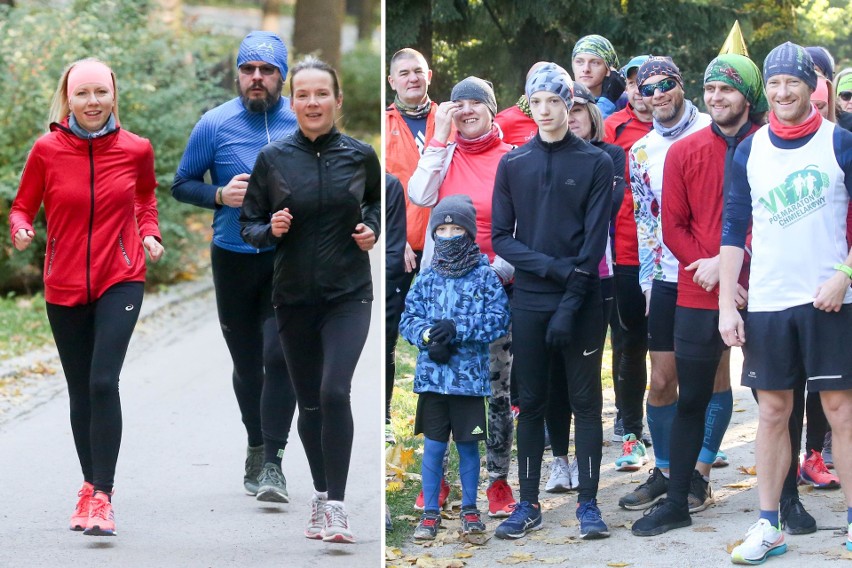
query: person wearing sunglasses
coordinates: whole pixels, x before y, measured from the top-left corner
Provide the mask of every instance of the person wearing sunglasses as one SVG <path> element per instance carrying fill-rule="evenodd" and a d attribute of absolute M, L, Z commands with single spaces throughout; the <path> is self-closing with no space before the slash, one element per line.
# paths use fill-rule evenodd
<path fill-rule="evenodd" d="M 673 144 L 710 124 L 710 116 L 701 112 L 684 96 L 683 81 L 679 69 L 670 57 L 653 56 L 643 63 L 637 72 L 636 83 L 646 105 L 650 106 L 653 117 L 653 130 L 634 144 L 629 154 L 630 176 L 639 249 L 639 284 L 645 297 L 645 312 L 648 317 L 648 344 L 651 360 L 651 386 L 646 405 L 647 422 L 655 450 L 656 465 L 647 480 L 633 491 L 621 497 L 618 505 L 629 510 L 645 510 L 664 497 L 668 489 L 668 473 L 670 462 L 669 446 L 672 422 L 677 408 L 677 376 L 674 351 L 674 321 L 678 276 L 678 261 L 664 243 L 662 223 L 659 214 L 663 191 L 663 169 L 667 153 Z M 696 485 L 689 495 L 690 509 L 700 510 L 707 506 L 709 487 Z"/>
<path fill-rule="evenodd" d="M 712 493 L 709 486 L 710 474 L 723 435 L 732 415 L 733 400 L 730 385 L 730 352 L 718 334 L 718 256 L 724 201 L 724 183 L 735 148 L 763 124 L 768 107 L 759 69 L 749 58 L 736 54 L 723 54 L 711 61 L 704 74 L 704 103 L 713 121 L 711 125 L 674 144 L 667 153 L 664 169 L 662 216 L 666 244 L 679 262 L 674 328 L 674 350 L 678 388 L 677 412 L 672 423 L 670 447 L 670 478 L 667 497 L 634 523 L 631 531 L 638 536 L 651 536 L 691 525 L 689 495 L 702 498 L 701 508 L 712 502 Z M 708 427 L 706 415 L 709 407 L 718 427 Z M 746 293 L 744 287 L 737 299 L 744 305 Z M 747 287 L 747 266 L 740 281 Z M 728 380 L 715 386 L 720 375 Z"/>
<path fill-rule="evenodd" d="M 846 497 L 846 548 L 852 551 L 852 427 L 848 418 L 852 415 L 852 351 L 848 347 L 852 341 L 852 259 L 846 237 L 846 222 L 852 187 L 852 134 L 822 118 L 809 101 L 818 79 L 810 56 L 799 46 L 788 42 L 774 48 L 764 60 L 763 73 L 770 108 L 769 123 L 739 145 L 734 156 L 725 208 L 720 257 L 719 330 L 726 345 L 743 347 L 742 385 L 756 390 L 760 409 L 755 448 L 760 516 L 747 532 L 743 543 L 732 550 L 731 559 L 736 564 L 759 564 L 769 557 L 786 553 L 787 547 L 779 522 L 779 504 L 783 480 L 791 460 L 788 423 L 794 404 L 795 392 L 818 391 L 833 433 L 834 464 Z M 749 225 L 752 238 L 747 314 L 742 314 L 736 301 L 738 276 L 743 263 Z"/>
<path fill-rule="evenodd" d="M 278 335 L 271 299 L 274 256 L 274 246 L 255 247 L 246 243 L 240 235 L 239 217 L 250 174 L 261 148 L 295 131 L 296 119 L 286 98 L 281 95 L 288 69 L 286 46 L 275 33 L 253 30 L 241 42 L 237 58 L 237 84 L 239 95 L 204 114 L 192 131 L 171 188 L 172 195 L 180 201 L 213 210 L 213 241 L 211 245 L 211 262 L 219 321 L 233 364 L 231 380 L 247 435 L 247 452 L 243 481 L 244 491 L 262 501 L 287 503 L 289 498 L 281 465 L 295 410 L 295 398 Z M 209 171 L 210 183 L 204 180 Z"/>
<path fill-rule="evenodd" d="M 852 131 L 852 68 L 846 68 L 838 74 L 835 81 L 836 105 L 838 124 L 847 130 Z"/>

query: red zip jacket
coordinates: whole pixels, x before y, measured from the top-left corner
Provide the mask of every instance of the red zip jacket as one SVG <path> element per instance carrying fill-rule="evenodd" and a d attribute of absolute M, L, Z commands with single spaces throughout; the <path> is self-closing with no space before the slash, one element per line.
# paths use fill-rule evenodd
<path fill-rule="evenodd" d="M 625 195 L 615 221 L 614 241 L 615 245 L 615 264 L 625 266 L 639 266 L 637 229 L 634 214 L 634 205 L 631 184 L 629 159 L 625 159 Z M 647 134 L 652 128 L 652 123 L 640 121 L 629 105 L 623 109 L 607 117 L 604 123 L 605 134 L 604 141 L 622 147 L 627 155 L 635 142 Z"/>
<path fill-rule="evenodd" d="M 666 155 L 663 178 L 662 220 L 664 242 L 679 261 L 677 306 L 718 311 L 718 285 L 709 293 L 693 281 L 694 272 L 686 272 L 684 268 L 700 258 L 710 258 L 719 254 L 721 241 L 724 203 L 723 186 L 726 142 L 708 126 L 673 144 Z M 750 256 L 746 254 L 739 282 L 747 288 Z M 748 135 L 760 128 L 754 124 Z M 751 244 L 750 231 L 746 246 Z"/>
<path fill-rule="evenodd" d="M 160 239 L 155 191 L 154 152 L 149 141 L 119 128 L 111 133 L 92 140 L 81 139 L 71 132 L 66 121 L 51 124 L 50 131 L 36 141 L 28 157 L 19 188 L 10 212 L 10 226 L 12 238 L 19 229 L 33 230 L 32 222 L 43 202 L 47 224 L 47 248 L 44 267 L 45 301 L 67 307 L 95 302 L 109 287 L 121 282 L 144 281 L 146 272 L 143 238 L 150 235 Z"/>

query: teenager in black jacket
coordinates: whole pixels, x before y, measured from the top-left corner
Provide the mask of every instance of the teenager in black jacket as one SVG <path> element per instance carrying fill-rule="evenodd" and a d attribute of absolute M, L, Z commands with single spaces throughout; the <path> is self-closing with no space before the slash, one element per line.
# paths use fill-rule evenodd
<path fill-rule="evenodd" d="M 354 543 L 343 502 L 352 448 L 353 428 L 350 400 L 352 376 L 368 334 L 373 295 L 369 255 L 380 231 L 382 172 L 377 156 L 370 146 L 341 133 L 334 127 L 335 114 L 343 102 L 336 71 L 323 61 L 308 57 L 291 70 L 291 102 L 300 130 L 265 147 L 259 154 L 250 179 L 241 214 L 242 237 L 256 247 L 276 246 L 273 282 L 273 299 L 281 342 L 299 405 L 298 431 L 308 459 L 315 490 L 306 537 L 331 542 Z"/>

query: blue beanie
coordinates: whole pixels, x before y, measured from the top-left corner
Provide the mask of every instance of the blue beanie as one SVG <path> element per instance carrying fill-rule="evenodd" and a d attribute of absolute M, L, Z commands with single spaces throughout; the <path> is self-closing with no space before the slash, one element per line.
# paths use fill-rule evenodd
<path fill-rule="evenodd" d="M 237 58 L 237 68 L 248 61 L 262 61 L 277 67 L 283 80 L 287 77 L 288 70 L 286 46 L 278 35 L 272 32 L 264 31 L 252 31 L 241 42 Z"/>
<path fill-rule="evenodd" d="M 834 59 L 830 53 L 826 48 L 819 46 L 809 46 L 804 49 L 810 54 L 815 66 L 822 70 L 823 74 L 829 81 L 833 81 L 834 77 Z"/>
<path fill-rule="evenodd" d="M 525 86 L 525 93 L 528 101 L 533 94 L 540 91 L 545 91 L 553 93 L 559 96 L 570 110 L 573 105 L 574 89 L 574 84 L 569 74 L 560 66 L 554 63 L 548 63 L 539 67 L 527 80 Z"/>
<path fill-rule="evenodd" d="M 783 74 L 797 77 L 807 84 L 813 92 L 817 87 L 817 77 L 812 58 L 804 48 L 788 41 L 772 49 L 765 59 L 763 69 L 763 77 L 765 84 L 773 76 Z"/>

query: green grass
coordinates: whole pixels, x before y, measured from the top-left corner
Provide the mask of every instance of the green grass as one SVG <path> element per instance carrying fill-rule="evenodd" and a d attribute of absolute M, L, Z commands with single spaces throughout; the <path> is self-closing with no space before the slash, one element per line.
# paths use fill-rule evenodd
<path fill-rule="evenodd" d="M 397 444 L 405 449 L 414 449 L 414 460 L 406 467 L 407 472 L 419 475 L 422 461 L 422 436 L 414 436 L 413 432 L 417 401 L 417 395 L 412 392 L 414 369 L 417 352 L 416 348 L 400 337 L 396 350 L 396 378 L 391 410 L 392 422 Z M 386 534 L 386 546 L 399 548 L 411 540 L 414 528 L 419 515 L 412 507 L 421 488 L 419 478 L 405 480 L 402 489 L 398 491 L 386 491 L 386 499 L 393 521 L 393 531 Z M 449 501 L 458 500 L 461 496 L 458 487 L 458 456 L 452 443 L 448 476 L 448 482 L 452 488 Z M 612 388 L 612 378 L 611 363 L 612 354 L 609 342 L 607 342 L 603 358 L 602 381 L 604 389 Z M 484 443 L 480 449 L 484 454 Z"/>
<path fill-rule="evenodd" d="M 44 297 L 40 294 L 29 296 L 17 296 L 11 293 L 5 297 L 0 298 L 0 358 L 5 359 L 21 355 L 31 350 L 46 346 L 52 343 L 52 336 L 46 315 Z"/>

